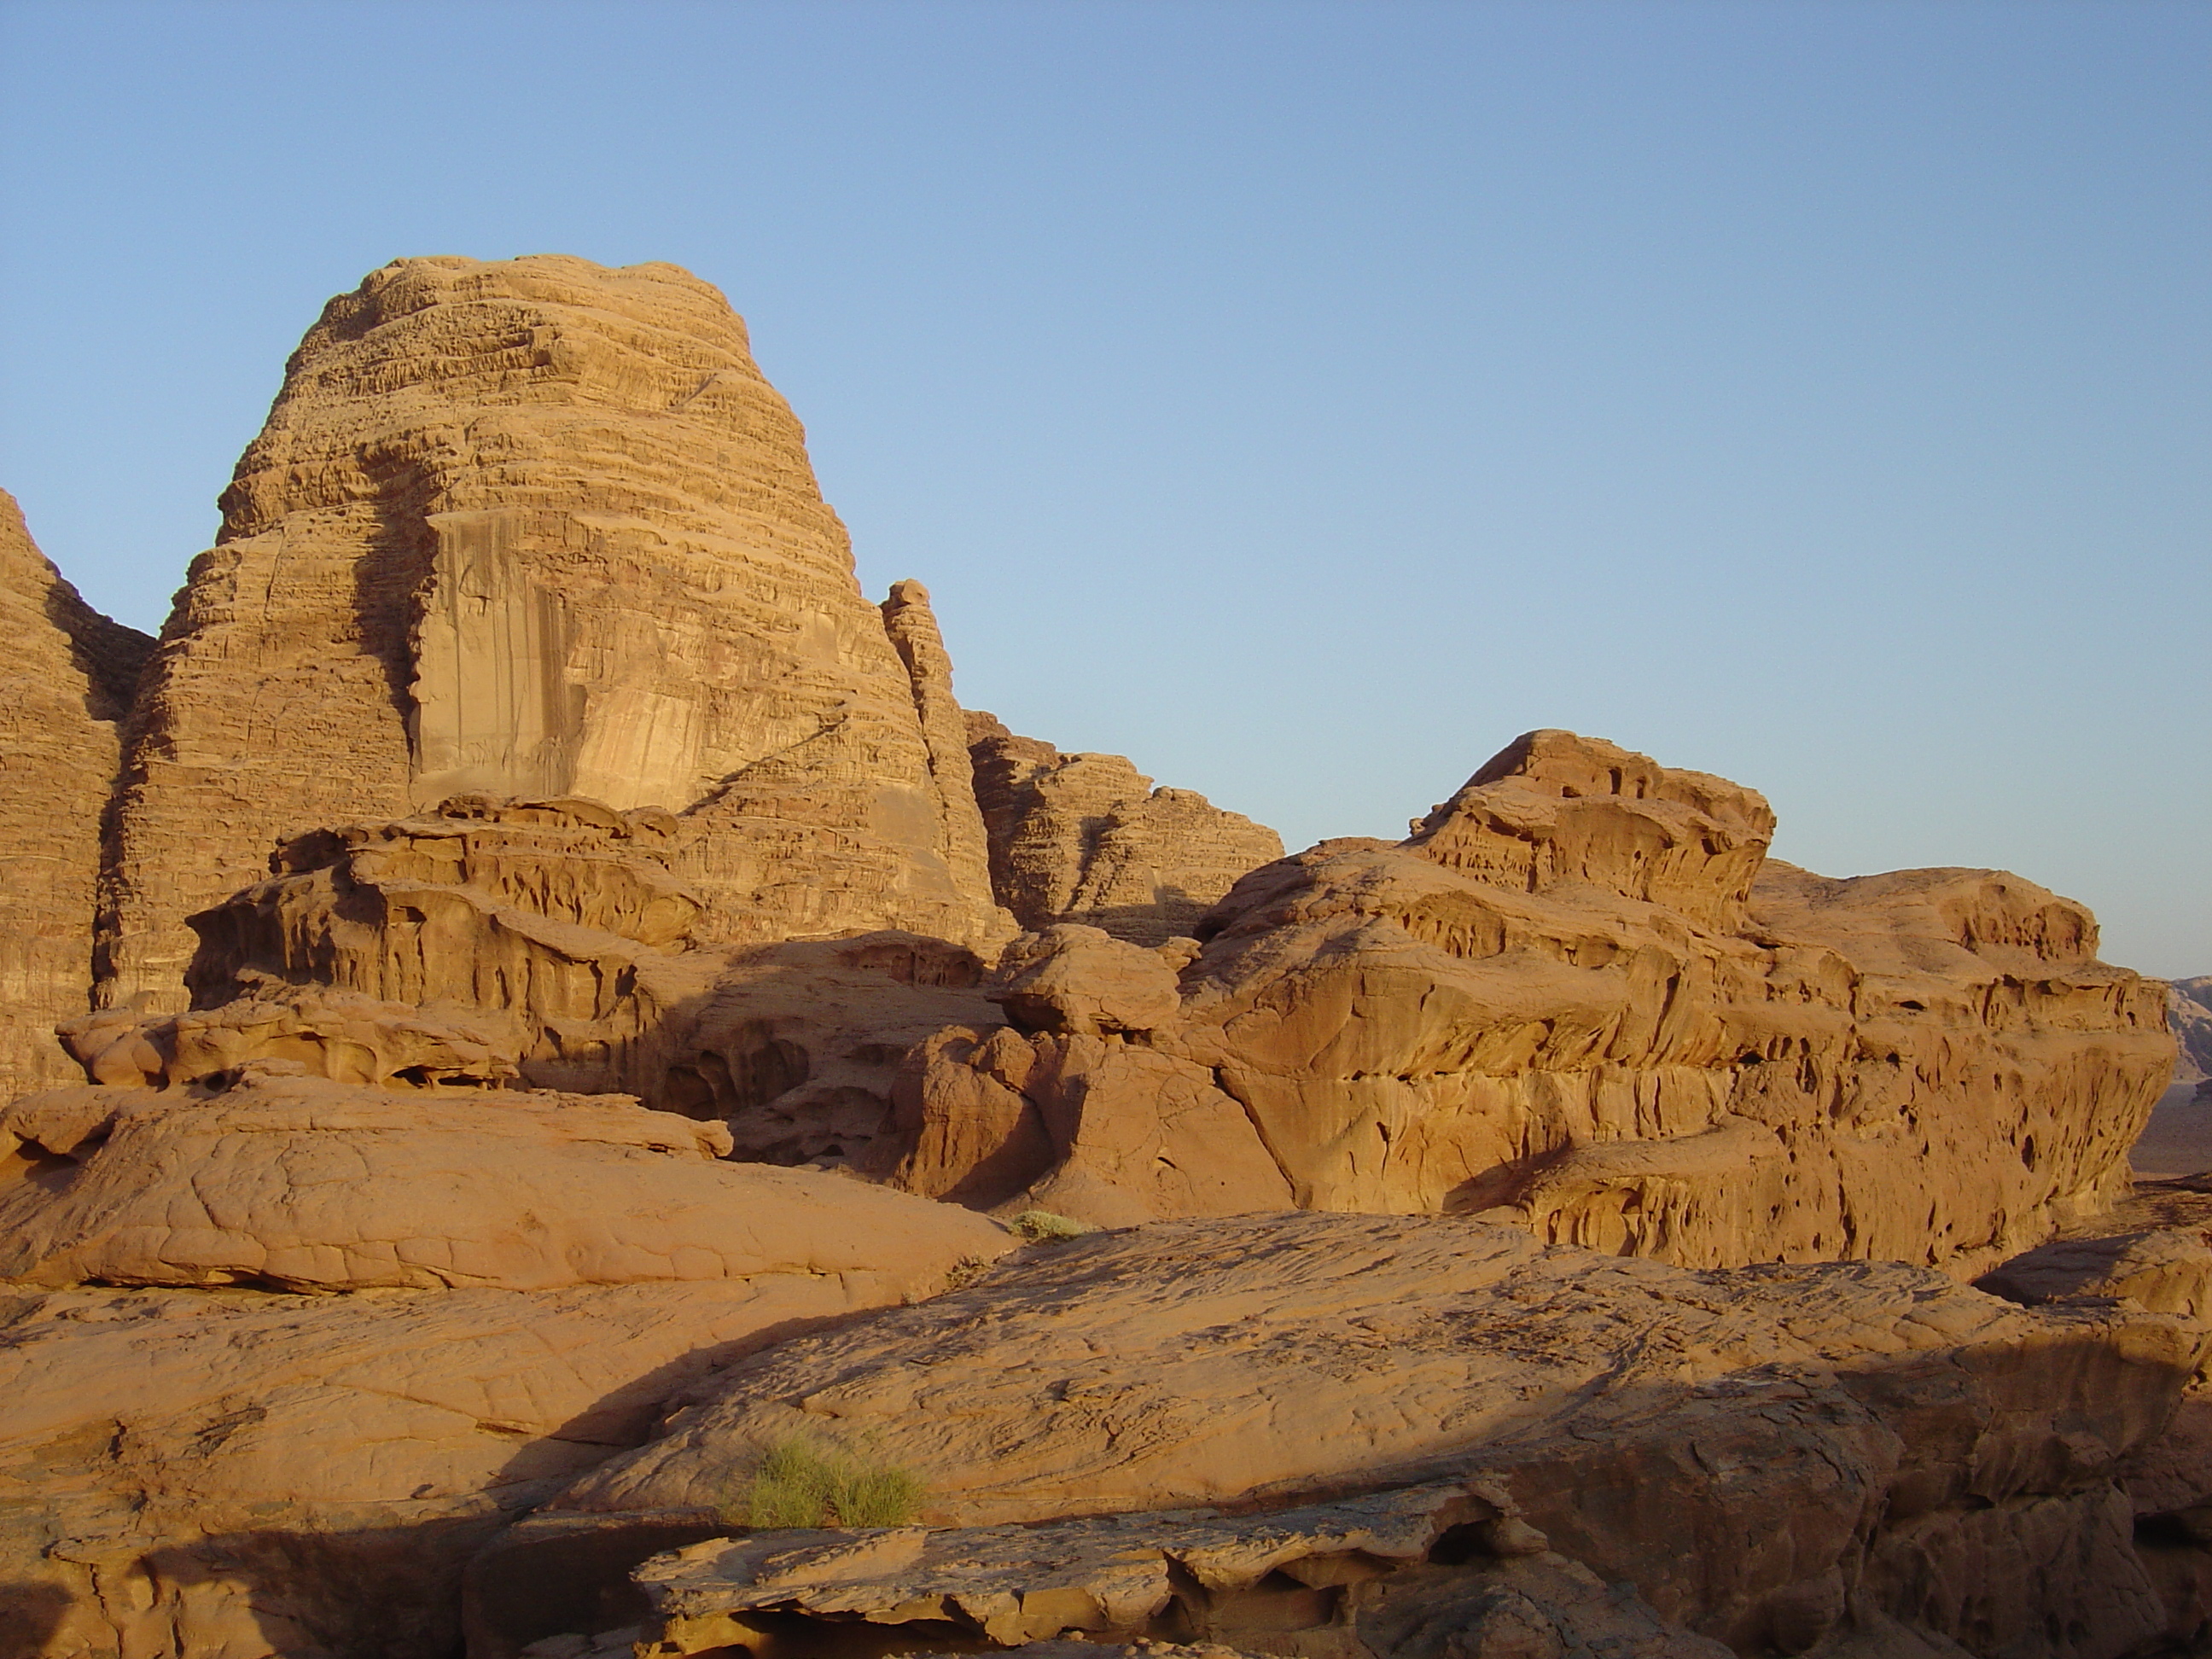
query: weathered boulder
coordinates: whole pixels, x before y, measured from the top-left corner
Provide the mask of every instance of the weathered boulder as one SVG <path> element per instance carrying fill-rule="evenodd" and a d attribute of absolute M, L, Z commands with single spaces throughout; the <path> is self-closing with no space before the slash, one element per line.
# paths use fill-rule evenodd
<path fill-rule="evenodd" d="M 1007 1249 L 1006 1235 L 982 1217 L 837 1176 L 723 1161 L 730 1139 L 720 1126 L 641 1109 L 626 1097 L 580 1097 L 544 1092 L 396 1091 L 262 1074 L 224 1093 L 82 1088 L 29 1096 L 0 1113 L 0 1278 L 42 1285 L 261 1285 L 298 1291 L 459 1285 L 535 1291 L 574 1285 L 741 1279 L 772 1273 L 880 1276 L 884 1299 L 933 1290 L 957 1263 Z"/>
<path fill-rule="evenodd" d="M 1151 946 L 1189 933 L 1198 918 L 1244 873 L 1283 854 L 1275 833 L 1188 790 L 1158 787 L 1118 755 L 1062 754 L 1048 744 L 1015 735 L 989 714 L 969 710 L 965 716 L 975 787 L 988 840 L 991 878 L 999 901 L 1032 931 L 1065 921 L 1096 926 L 1118 937 Z"/>
<path fill-rule="evenodd" d="M 2126 1158 L 2172 1063 L 2160 986 L 2095 960 L 2095 922 L 2083 908 L 2002 872 L 1921 871 L 1832 882 L 1761 857 L 1771 814 L 1750 791 L 1561 732 L 1520 739 L 1401 843 L 1330 842 L 1248 875 L 1200 925 L 1204 952 L 1181 969 L 1179 1018 L 1152 1017 L 1142 1037 L 1103 1036 L 1233 1103 L 1215 1116 L 1279 1173 L 1205 1212 L 1270 1207 L 1282 1182 L 1302 1207 L 1511 1214 L 1547 1239 L 1705 1266 L 1761 1260 L 1902 1259 L 1977 1271 L 2047 1237 L 2062 1219 L 2100 1208 L 2125 1188 Z M 1108 1088 L 1099 1063 L 1011 1073 L 1007 1047 L 980 1027 L 927 1048 L 905 1091 L 903 1183 L 932 1193 L 966 1192 L 971 1165 L 1030 1163 L 992 1138 L 1026 1121 L 999 1091 L 1011 1086 L 1044 1122 L 1079 1110 L 1062 1078 L 1080 1076 L 1085 1132 L 1133 1143 L 1155 1114 L 1146 1087 Z M 1166 1212 L 1128 1191 L 1081 1218 L 1123 1222 Z"/>
<path fill-rule="evenodd" d="M 1700 1272 L 1540 1245 L 1521 1231 L 1462 1219 L 1292 1214 L 1161 1224 L 1032 1249 L 935 1302 L 755 1355 L 701 1384 L 658 1440 L 600 1466 L 554 1502 L 553 1510 L 665 1512 L 727 1489 L 776 1438 L 811 1435 L 912 1469 L 928 1481 L 925 1523 L 969 1527 L 1121 1514 L 1131 1550 L 1172 1553 L 1182 1516 L 1139 1513 L 1210 1505 L 1267 1512 L 1352 1492 L 1456 1483 L 1471 1507 L 1449 1524 L 1521 1523 L 1469 1553 L 1548 1547 L 1638 1593 L 1657 1615 L 1744 1652 L 1808 1650 L 1894 1623 L 1988 1652 L 2116 1656 L 2165 1628 L 2166 1613 L 2135 1551 L 2118 1462 L 2163 1428 L 2204 1339 L 2172 1317 L 2108 1304 L 2026 1310 L 1905 1264 L 1775 1266 Z M 1079 1628 L 1168 1635 L 1109 1614 L 1069 1619 Z M 855 1613 L 904 1570 L 852 1585 Z M 1267 1526 L 1247 1522 L 1237 1548 L 1250 1561 Z M 1127 1583 L 1165 1571 L 1132 1556 Z"/>
<path fill-rule="evenodd" d="M 101 925 L 106 999 L 145 991 L 173 1008 L 193 944 L 184 918 L 255 879 L 270 843 L 309 826 L 400 817 L 459 793 L 590 798 L 683 815 L 672 862 L 702 901 L 706 938 L 750 941 L 852 928 L 906 927 L 956 939 L 995 939 L 1009 931 L 986 888 L 972 814 L 948 814 L 908 667 L 854 579 L 845 531 L 817 491 L 799 423 L 751 360 L 744 325 L 714 288 L 665 264 L 611 270 L 568 257 L 486 262 L 446 257 L 395 261 L 329 304 L 294 356 L 270 416 L 224 495 L 217 545 L 195 561 L 133 714 Z"/>
<path fill-rule="evenodd" d="M 100 857 L 101 816 L 118 766 L 118 723 L 128 708 L 152 641 L 93 611 L 33 544 L 14 496 L 0 490 L 0 635 L 8 647 L 0 665 L 0 1100 L 17 1090 L 69 1081 L 76 1070 L 52 1037 L 53 1023 L 87 1012 L 93 982 L 92 930 Z"/>

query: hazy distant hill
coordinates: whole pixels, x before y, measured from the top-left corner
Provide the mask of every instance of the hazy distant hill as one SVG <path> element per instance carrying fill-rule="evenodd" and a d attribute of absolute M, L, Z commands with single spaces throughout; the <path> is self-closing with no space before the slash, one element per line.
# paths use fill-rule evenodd
<path fill-rule="evenodd" d="M 2195 1081 L 2212 1074 L 2212 975 L 2172 981 L 2168 1015 L 2180 1050 L 2174 1081 Z"/>

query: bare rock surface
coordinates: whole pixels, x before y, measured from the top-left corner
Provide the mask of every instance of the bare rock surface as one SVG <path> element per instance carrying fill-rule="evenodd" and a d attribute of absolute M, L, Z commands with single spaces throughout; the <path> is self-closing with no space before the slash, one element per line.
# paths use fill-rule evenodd
<path fill-rule="evenodd" d="M 0 1290 L 0 1623 L 15 1652 L 131 1658 L 184 1653 L 260 1659 L 373 1654 L 429 1659 L 459 1650 L 461 1569 L 471 1552 L 521 1511 L 597 1461 L 647 1436 L 670 1390 L 782 1335 L 844 1319 L 896 1291 L 890 1274 L 781 1274 L 750 1279 L 586 1286 L 536 1292 L 475 1289 L 304 1297 L 245 1290 Z"/>
<path fill-rule="evenodd" d="M 129 708 L 137 678 L 154 642 L 92 611 L 33 544 L 14 496 L 0 490 L 0 634 L 8 647 L 0 670 L 0 1099 L 15 1090 L 71 1080 L 76 1070 L 51 1036 L 53 1023 L 88 1011 L 93 980 L 91 930 L 100 857 L 100 817 L 118 767 L 118 723 Z"/>
<path fill-rule="evenodd" d="M 775 1273 L 879 1275 L 884 1299 L 932 1289 L 963 1259 L 995 1255 L 1011 1241 L 985 1218 L 836 1176 L 723 1161 L 730 1139 L 721 1126 L 641 1109 L 628 1097 L 470 1091 L 401 1092 L 264 1075 L 222 1094 L 82 1088 L 26 1097 L 0 1115 L 14 1179 L 0 1190 L 0 1277 L 41 1285 L 260 1285 L 300 1291 L 455 1285 L 537 1291 L 574 1285 L 739 1279 Z"/>
<path fill-rule="evenodd" d="M 951 1193 L 1043 1182 L 1033 1126 L 1079 1118 L 1081 1133 L 1126 1143 L 1155 1118 L 1152 1086 L 1114 1082 L 1171 1069 L 1218 1130 L 1273 1163 L 1277 1174 L 1199 1212 L 1273 1207 L 1285 1184 L 1299 1206 L 1382 1212 L 1510 1213 L 1548 1239 L 1706 1266 L 1759 1260 L 1902 1259 L 1978 1272 L 2122 1195 L 2127 1158 L 2172 1064 L 2160 986 L 2097 961 L 2095 922 L 2084 908 L 2005 872 L 1936 869 L 1832 881 L 1763 858 L 1772 815 L 1753 792 L 1565 732 L 1536 732 L 1512 744 L 1402 843 L 1332 842 L 1248 875 L 1200 925 L 1204 951 L 1180 969 L 1180 1017 L 1103 1042 L 1145 1052 L 1139 1063 L 1097 1046 L 1071 1066 L 1053 1034 L 1030 1031 L 1027 1061 L 988 1030 L 949 1032 L 921 1057 L 902 1120 L 912 1139 L 899 1178 L 917 1190 Z M 1154 1194 L 1127 1188 L 1069 1213 L 1116 1224 L 1169 1212 Z M 1063 951 L 1061 1003 L 1075 1006 L 1079 963 Z"/>
<path fill-rule="evenodd" d="M 886 1530 L 856 1534 L 771 1533 L 703 1541 L 644 1564 L 635 1577 L 659 1615 L 644 1631 L 659 1652 L 683 1656 L 738 1645 L 771 1650 L 794 1616 L 827 1626 L 858 1619 L 937 1634 L 948 1629 L 1042 1659 L 1097 1651 L 1059 1638 L 1074 1634 L 1129 1655 L 1305 1651 L 1315 1643 L 1337 1652 L 1401 1655 L 1603 1652 L 1624 1659 L 1728 1659 L 1729 1648 L 1661 1619 L 1629 1586 L 1609 1587 L 1588 1568 L 1549 1552 L 1500 1492 L 1486 1499 L 1453 1482 L 1241 1519 L 1206 1514 L 1117 1516 L 1037 1528 Z"/>
<path fill-rule="evenodd" d="M 1189 933 L 1199 916 L 1245 872 L 1282 855 L 1282 843 L 1274 832 L 1189 790 L 1154 787 L 1122 757 L 1098 754 L 1064 755 L 1046 743 L 1015 735 L 989 714 L 969 710 L 966 716 L 975 787 L 988 831 L 991 878 L 999 899 L 1026 928 L 1041 929 L 1062 921 L 1095 926 L 1121 938 L 1148 945 Z"/>
<path fill-rule="evenodd" d="M 2084 1304 L 2029 1311 L 1901 1263 L 1698 1271 L 1540 1246 L 1520 1231 L 1462 1220 L 1295 1214 L 1158 1224 L 1034 1249 L 934 1303 L 760 1353 L 709 1380 L 655 1442 L 595 1468 L 555 1509 L 669 1510 L 726 1489 L 775 1438 L 808 1433 L 915 1469 L 930 1482 L 925 1523 L 975 1527 L 1104 1515 L 1130 1515 L 1129 1547 L 1174 1554 L 1178 1516 L 1133 1514 L 1207 1505 L 1273 1511 L 1356 1492 L 1456 1481 L 1483 1504 L 1451 1522 L 1524 1526 L 1490 1533 L 1489 1552 L 1549 1548 L 1637 1591 L 1659 1617 L 1746 1652 L 1808 1650 L 1893 1621 L 1985 1651 L 2117 1655 L 2166 1628 L 2166 1613 L 2135 1552 L 2117 1462 L 2163 1429 L 2203 1339 L 2170 1316 Z M 987 1631 L 993 1555 L 921 1531 L 831 1561 L 791 1553 L 781 1605 L 889 1608 L 913 1561 L 969 1573 Z M 777 1553 L 756 1539 L 744 1551 L 728 1613 L 762 1607 L 757 1571 Z M 2077 1615 L 2094 1640 L 2050 1640 L 2045 1614 Z M 1243 1562 L 1265 1560 L 1266 1517 L 1243 1525 Z M 1101 1613 L 1067 1622 L 1142 1632 L 1142 1620 Z M 688 1619 L 714 1609 L 672 1592 L 667 1610 Z M 1165 1572 L 1132 1556 L 1122 1584 Z M 685 1559 L 713 1563 L 733 1547 L 700 1546 Z M 672 1565 L 671 1586 L 703 1584 Z M 994 1641 L 1037 1634 L 1009 1623 Z"/>
<path fill-rule="evenodd" d="M 714 288 L 665 264 L 611 270 L 564 256 L 489 263 L 446 257 L 395 261 L 329 304 L 292 359 L 267 424 L 239 464 L 216 547 L 195 561 L 133 716 L 102 933 L 106 997 L 145 990 L 174 1007 L 193 943 L 184 918 L 255 879 L 271 842 L 313 825 L 398 817 L 459 793 L 586 797 L 684 814 L 676 864 L 702 899 L 708 934 L 735 941 L 896 925 L 962 939 L 1004 933 L 988 890 L 963 882 L 976 864 L 972 822 L 948 823 L 908 668 L 854 580 L 845 531 L 818 494 L 797 421 L 752 362 L 744 326 Z"/>

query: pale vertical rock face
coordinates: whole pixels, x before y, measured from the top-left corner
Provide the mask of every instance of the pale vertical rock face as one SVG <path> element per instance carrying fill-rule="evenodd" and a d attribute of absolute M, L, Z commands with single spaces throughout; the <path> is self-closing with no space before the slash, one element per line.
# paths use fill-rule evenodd
<path fill-rule="evenodd" d="M 118 767 L 117 726 L 152 641 L 91 611 L 33 544 L 14 497 L 0 490 L 0 630 L 9 644 L 0 670 L 0 1097 L 24 1087 L 77 1079 L 82 1073 L 52 1036 L 53 1024 L 86 1012 L 92 976 L 89 937 L 99 866 L 101 812 Z"/>
<path fill-rule="evenodd" d="M 908 670 L 854 579 L 845 530 L 817 490 L 798 421 L 751 361 L 744 326 L 715 289 L 665 264 L 614 270 L 549 255 L 491 264 L 446 257 L 394 262 L 331 303 L 294 356 L 270 418 L 225 494 L 218 544 L 196 560 L 134 718 L 101 927 L 103 995 L 179 1002 L 193 941 L 183 917 L 260 877 L 277 837 L 319 824 L 402 815 L 459 793 L 589 798 L 685 815 L 676 866 L 706 902 L 702 938 L 750 940 L 893 925 L 963 939 L 1002 933 L 988 890 L 957 860 Z"/>
<path fill-rule="evenodd" d="M 928 755 L 931 776 L 939 812 L 941 854 L 963 891 L 989 893 L 992 888 L 987 836 L 977 799 L 975 772 L 968 743 L 967 721 L 952 690 L 952 665 L 923 584 L 911 579 L 896 583 L 881 608 L 888 636 L 906 669 Z M 1017 930 L 1010 915 L 1002 921 L 1008 935 Z"/>

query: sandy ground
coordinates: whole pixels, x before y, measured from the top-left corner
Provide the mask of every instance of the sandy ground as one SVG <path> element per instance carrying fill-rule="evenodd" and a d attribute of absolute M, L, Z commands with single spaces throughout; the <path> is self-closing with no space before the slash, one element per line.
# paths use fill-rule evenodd
<path fill-rule="evenodd" d="M 2195 1084 L 2180 1084 L 2169 1090 L 2160 1100 L 2144 1132 L 2133 1148 L 2130 1161 L 2133 1172 L 2138 1179 L 2167 1178 L 2212 1171 L 2212 1103 L 2194 1103 Z"/>

